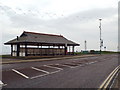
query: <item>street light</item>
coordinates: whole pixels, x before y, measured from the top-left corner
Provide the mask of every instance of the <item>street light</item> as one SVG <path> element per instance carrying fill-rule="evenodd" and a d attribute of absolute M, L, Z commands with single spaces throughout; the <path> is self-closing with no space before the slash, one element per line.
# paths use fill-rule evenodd
<path fill-rule="evenodd" d="M 100 55 L 101 53 L 101 46 L 102 48 L 101 41 L 102 41 L 101 36 L 101 23 L 102 19 L 99 19 L 100 23 L 100 27 L 99 25 L 100 31 Z"/>
<path fill-rule="evenodd" d="M 85 51 L 87 51 L 87 41 L 85 39 Z"/>

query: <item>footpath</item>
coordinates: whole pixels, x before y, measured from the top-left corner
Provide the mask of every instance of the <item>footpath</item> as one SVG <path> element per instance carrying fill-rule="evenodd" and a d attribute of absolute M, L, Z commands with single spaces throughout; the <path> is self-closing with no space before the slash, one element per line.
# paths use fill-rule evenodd
<path fill-rule="evenodd" d="M 2 58 L 2 61 L 1 59 L 0 64 L 4 64 L 17 63 L 21 63 L 25 62 L 23 63 L 28 62 L 33 62 L 46 61 L 58 60 L 67 59 L 78 58 L 87 57 L 91 57 L 96 56 L 98 55 L 94 55 L 90 54 L 92 55 L 81 55 L 67 56 L 56 57 L 52 57 L 48 58 L 50 57 L 46 58 L 41 58 L 37 59 L 39 58 L 35 59 L 18 59 L 6 58 Z"/>

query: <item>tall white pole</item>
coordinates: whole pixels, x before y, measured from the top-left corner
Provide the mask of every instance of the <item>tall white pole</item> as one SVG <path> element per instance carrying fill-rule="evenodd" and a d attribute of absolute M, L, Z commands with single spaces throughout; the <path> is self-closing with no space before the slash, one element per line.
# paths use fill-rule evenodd
<path fill-rule="evenodd" d="M 99 25 L 100 31 L 100 55 L 101 53 L 101 46 L 102 48 L 101 41 L 102 41 L 101 36 L 101 20 L 103 19 L 99 19 L 100 23 L 100 27 Z"/>
<path fill-rule="evenodd" d="M 85 52 L 87 49 L 87 41 L 85 39 Z"/>

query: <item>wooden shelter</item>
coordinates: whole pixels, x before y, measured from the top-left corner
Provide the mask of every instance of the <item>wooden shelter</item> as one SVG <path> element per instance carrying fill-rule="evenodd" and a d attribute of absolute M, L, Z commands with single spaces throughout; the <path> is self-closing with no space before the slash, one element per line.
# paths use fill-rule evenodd
<path fill-rule="evenodd" d="M 29 32 L 24 31 L 20 36 L 21 37 L 16 36 L 18 37 L 3 44 L 7 45 L 11 45 L 11 56 L 36 56 L 51 55 L 61 55 L 74 54 L 74 48 L 75 46 L 79 46 L 79 44 L 73 42 L 67 39 L 61 35 L 45 34 L 41 33 Z M 68 46 L 69 48 L 69 53 L 68 50 Z"/>

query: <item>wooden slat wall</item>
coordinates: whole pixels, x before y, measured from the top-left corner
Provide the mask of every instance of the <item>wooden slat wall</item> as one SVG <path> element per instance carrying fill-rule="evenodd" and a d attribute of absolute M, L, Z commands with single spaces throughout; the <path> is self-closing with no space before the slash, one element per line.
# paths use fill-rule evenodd
<path fill-rule="evenodd" d="M 30 55 L 64 55 L 64 51 L 65 52 L 63 48 L 27 48 L 27 54 Z M 25 48 L 20 48 L 20 52 L 23 53 L 25 53 Z"/>

